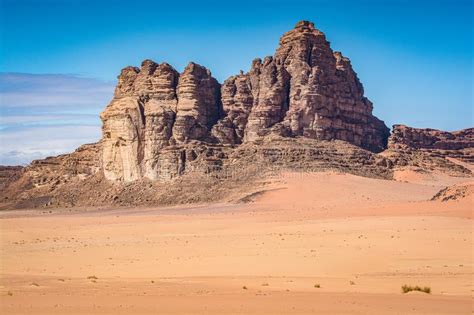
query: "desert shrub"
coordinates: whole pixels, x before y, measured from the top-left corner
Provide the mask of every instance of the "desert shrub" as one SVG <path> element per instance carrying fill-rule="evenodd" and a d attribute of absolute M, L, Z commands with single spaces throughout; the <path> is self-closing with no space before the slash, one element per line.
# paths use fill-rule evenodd
<path fill-rule="evenodd" d="M 429 294 L 431 293 L 431 288 L 426 286 L 424 287 L 416 286 L 404 285 L 400 288 L 402 289 L 402 293 L 407 293 L 413 291 L 418 291 L 423 292 Z"/>

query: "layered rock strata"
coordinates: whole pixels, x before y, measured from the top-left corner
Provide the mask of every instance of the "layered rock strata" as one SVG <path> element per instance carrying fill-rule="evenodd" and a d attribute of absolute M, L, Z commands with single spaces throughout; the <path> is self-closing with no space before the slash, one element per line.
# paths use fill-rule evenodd
<path fill-rule="evenodd" d="M 178 169 L 180 156 L 171 156 L 162 151 L 166 148 L 195 140 L 209 141 L 211 129 L 220 116 L 220 86 L 207 69 L 191 62 L 180 76 L 176 70 L 166 63 L 158 64 L 146 59 L 139 68 L 128 67 L 122 70 L 113 99 L 101 115 L 103 123 L 103 164 L 105 178 L 116 181 L 133 181 L 141 178 L 158 179 L 166 178 L 170 167 Z"/>
<path fill-rule="evenodd" d="M 449 157 L 454 158 L 468 162 L 474 162 L 474 127 L 453 132 L 449 132 L 433 129 L 414 128 L 403 125 L 394 125 L 391 136 L 388 139 L 388 150 L 408 153 L 414 151 L 424 152 L 428 153 L 432 156 Z"/>
<path fill-rule="evenodd" d="M 82 145 L 72 153 L 47 158 L 39 160 L 35 160 L 29 165 L 25 167 L 0 167 L 0 200 L 9 205 L 13 203 L 16 208 L 25 208 L 50 205 L 50 195 L 59 194 L 58 190 L 65 187 L 70 188 L 75 187 L 74 185 L 84 186 L 85 189 L 93 190 L 96 188 L 84 184 L 84 181 L 102 173 L 101 158 L 102 147 L 100 142 L 98 143 Z M 71 204 L 69 200 L 63 200 L 64 203 Z M 92 202 L 87 199 L 83 202 Z"/>
<path fill-rule="evenodd" d="M 343 140 L 374 152 L 382 151 L 385 147 L 389 132 L 384 123 L 372 115 L 372 104 L 364 95 L 363 88 L 351 66 L 350 61 L 338 52 L 333 52 L 323 33 L 314 28 L 313 22 L 302 21 L 296 24 L 295 28 L 282 36 L 279 47 L 274 56 L 254 60 L 249 72 L 230 77 L 221 85 L 212 76 L 209 70 L 191 62 L 181 74 L 166 63 L 158 64 L 146 59 L 139 68 L 129 67 L 122 70 L 113 99 L 101 115 L 103 123 L 103 164 L 105 178 L 115 181 L 131 181 L 143 178 L 155 180 L 165 180 L 184 173 L 189 156 L 182 146 L 194 141 L 223 146 L 234 146 L 249 142 L 261 141 L 265 136 L 303 137 L 321 140 Z"/>

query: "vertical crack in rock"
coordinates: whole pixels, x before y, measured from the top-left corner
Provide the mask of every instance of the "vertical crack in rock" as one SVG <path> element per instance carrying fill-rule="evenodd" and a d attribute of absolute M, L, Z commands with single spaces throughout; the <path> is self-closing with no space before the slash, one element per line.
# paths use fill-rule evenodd
<path fill-rule="evenodd" d="M 252 108 L 254 99 L 253 98 L 251 83 L 249 74 L 242 74 L 231 77 L 224 82 L 221 88 L 221 95 L 223 114 L 223 118 L 219 120 L 212 130 L 213 135 L 220 143 L 233 145 L 242 143 L 244 136 L 245 129 L 247 124 L 249 114 Z"/>

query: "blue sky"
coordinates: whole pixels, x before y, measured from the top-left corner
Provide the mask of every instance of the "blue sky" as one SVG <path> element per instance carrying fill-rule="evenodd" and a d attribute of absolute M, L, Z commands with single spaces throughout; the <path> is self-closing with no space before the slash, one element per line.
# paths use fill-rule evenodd
<path fill-rule="evenodd" d="M 403 123 L 411 126 L 455 130 L 473 126 L 473 0 L 410 1 L 406 0 L 316 1 L 160 1 L 0 0 L 0 164 L 28 163 L 31 159 L 70 151 L 80 144 L 95 141 L 100 137 L 99 113 L 111 98 L 116 78 L 122 67 L 138 64 L 147 57 L 158 62 L 167 61 L 180 71 L 192 60 L 209 68 L 220 82 L 241 70 L 248 71 L 252 59 L 273 54 L 280 36 L 301 19 L 311 20 L 326 34 L 333 48 L 349 57 L 365 88 L 366 96 L 373 101 L 375 114 L 389 125 Z"/>

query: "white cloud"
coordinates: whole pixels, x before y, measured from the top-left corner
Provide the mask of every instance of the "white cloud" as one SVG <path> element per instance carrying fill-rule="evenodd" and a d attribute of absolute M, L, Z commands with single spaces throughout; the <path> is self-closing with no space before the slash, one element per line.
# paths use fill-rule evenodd
<path fill-rule="evenodd" d="M 28 109 L 44 112 L 48 110 L 77 111 L 82 111 L 86 108 L 88 109 L 102 107 L 112 97 L 114 85 L 112 82 L 105 82 L 95 79 L 85 78 L 73 75 L 57 74 L 36 74 L 14 73 L 0 73 L 0 102 L 3 112 L 11 110 L 15 111 Z"/>
<path fill-rule="evenodd" d="M 4 132 L 0 132 L 0 164 L 5 165 L 9 165 L 26 164 L 35 159 L 71 152 L 82 144 L 95 142 L 100 139 L 101 132 L 99 126 L 94 126 L 81 125 L 77 126 L 50 126 L 30 127 L 19 130 Z"/>
<path fill-rule="evenodd" d="M 99 80 L 64 74 L 36 74 L 14 73 L 0 73 L 0 163 L 5 165 L 26 164 L 35 159 L 70 152 L 82 144 L 97 141 L 100 137 L 100 126 L 99 113 L 112 98 L 114 84 L 110 82 L 104 82 Z"/>

